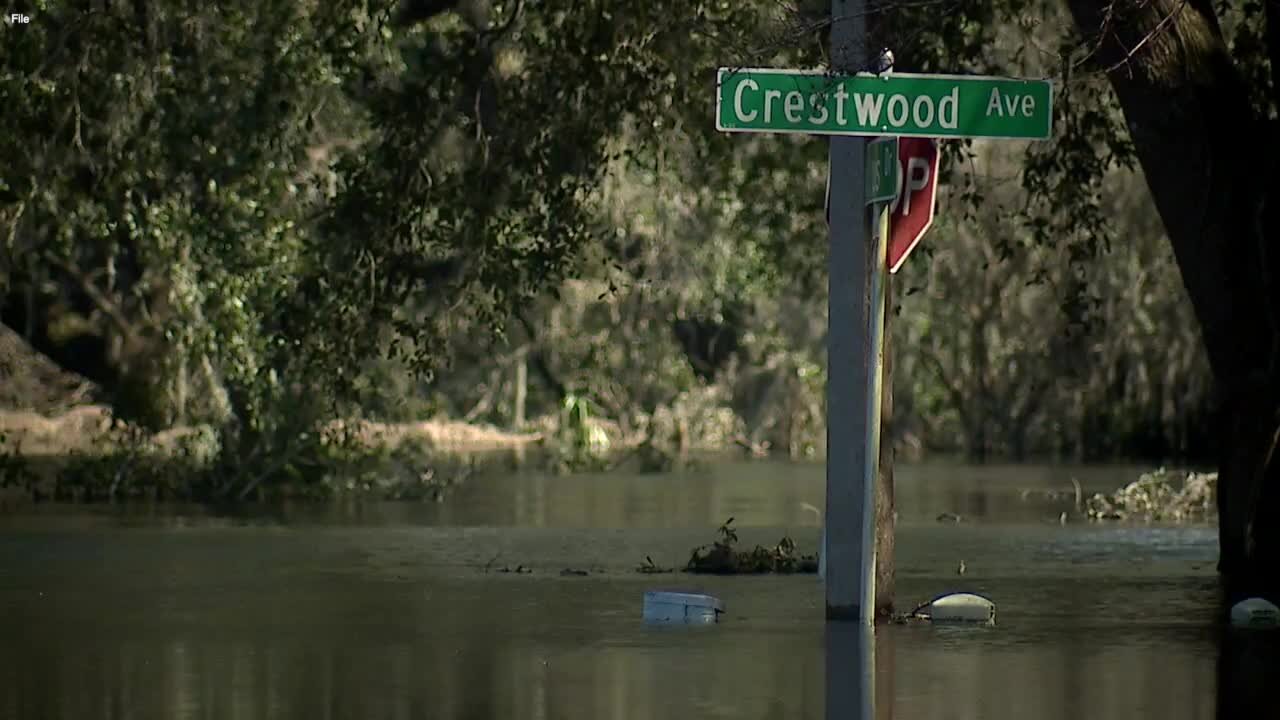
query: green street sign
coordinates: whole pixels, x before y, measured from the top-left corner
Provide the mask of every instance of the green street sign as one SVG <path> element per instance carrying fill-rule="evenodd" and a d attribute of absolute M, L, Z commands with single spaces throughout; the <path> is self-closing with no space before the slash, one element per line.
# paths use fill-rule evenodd
<path fill-rule="evenodd" d="M 717 83 L 716 127 L 719 131 L 843 135 L 881 135 L 950 138 L 1049 139 L 1051 132 L 1052 108 L 1052 85 L 1050 81 L 976 76 L 902 74 L 837 76 L 817 71 L 720 68 Z"/>
<path fill-rule="evenodd" d="M 867 143 L 866 160 L 866 204 L 892 201 L 897 194 L 899 166 L 898 155 L 898 140 L 895 136 L 875 139 Z"/>

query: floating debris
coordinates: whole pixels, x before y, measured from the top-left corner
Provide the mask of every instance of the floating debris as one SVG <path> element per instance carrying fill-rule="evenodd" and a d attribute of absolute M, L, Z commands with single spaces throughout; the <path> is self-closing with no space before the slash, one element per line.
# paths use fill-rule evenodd
<path fill-rule="evenodd" d="M 643 617 L 646 622 L 665 623 L 710 624 L 718 621 L 718 616 L 724 612 L 723 605 L 719 599 L 708 595 L 693 593 L 662 591 L 648 591 L 644 593 Z"/>
<path fill-rule="evenodd" d="M 1230 616 L 1231 624 L 1236 627 L 1255 629 L 1273 629 L 1280 628 L 1280 608 L 1266 599 L 1254 597 L 1244 600 L 1231 607 Z"/>
<path fill-rule="evenodd" d="M 1096 494 L 1088 500 L 1087 514 L 1091 520 L 1129 520 L 1195 522 L 1212 520 L 1216 512 L 1214 496 L 1218 477 L 1216 473 L 1173 472 L 1162 469 L 1144 474 L 1137 480 L 1111 495 Z"/>
<path fill-rule="evenodd" d="M 932 622 L 971 622 L 989 624 L 995 624 L 995 605 L 990 599 L 971 593 L 954 593 L 941 596 L 930 602 L 928 606 L 928 614 Z"/>
<path fill-rule="evenodd" d="M 694 549 L 685 568 L 685 572 L 715 574 L 816 573 L 818 569 L 818 555 L 802 555 L 797 552 L 795 541 L 785 535 L 772 549 L 757 545 L 752 551 L 742 552 L 735 549 L 738 539 L 736 531 L 732 526 L 734 518 L 730 517 L 717 531 L 721 538 L 710 545 L 704 545 Z"/>
<path fill-rule="evenodd" d="M 658 566 L 649 556 L 645 556 L 645 562 L 637 567 L 637 572 L 644 574 L 661 574 L 674 573 L 675 569 L 673 568 Z"/>
<path fill-rule="evenodd" d="M 957 524 L 961 523 L 963 519 L 961 515 L 949 512 L 943 512 L 936 517 L 936 522 L 943 523 L 953 523 Z"/>
<path fill-rule="evenodd" d="M 589 571 L 580 569 L 566 568 L 561 571 L 560 574 L 562 576 L 585 576 L 589 575 Z"/>
<path fill-rule="evenodd" d="M 900 624 L 915 622 L 950 623 L 972 623 L 986 625 L 995 625 L 995 605 L 990 599 L 971 593 L 948 593 L 918 606 L 909 613 L 894 615 L 893 622 Z"/>
<path fill-rule="evenodd" d="M 978 594 L 963 592 L 942 594 L 930 601 L 920 603 L 913 611 L 893 615 L 892 622 L 901 625 L 912 623 L 973 623 L 981 625 L 996 625 L 996 603 Z"/>

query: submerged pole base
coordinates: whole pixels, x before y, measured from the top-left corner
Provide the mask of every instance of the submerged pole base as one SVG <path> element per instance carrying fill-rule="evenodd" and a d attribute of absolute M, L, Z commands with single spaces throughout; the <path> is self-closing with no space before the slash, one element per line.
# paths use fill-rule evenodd
<path fill-rule="evenodd" d="M 828 621 L 847 622 L 861 622 L 867 624 L 872 624 L 874 619 L 874 613 L 868 613 L 864 616 L 861 606 L 856 605 L 846 606 L 836 606 L 828 605 L 826 608 L 826 618 Z"/>

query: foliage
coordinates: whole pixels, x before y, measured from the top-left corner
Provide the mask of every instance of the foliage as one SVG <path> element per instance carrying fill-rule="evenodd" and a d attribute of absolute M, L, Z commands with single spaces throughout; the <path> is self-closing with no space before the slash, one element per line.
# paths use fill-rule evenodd
<path fill-rule="evenodd" d="M 333 447 L 321 441 L 321 425 L 335 416 L 415 419 L 438 412 L 506 425 L 526 416 L 558 416 L 566 467 L 596 467 L 604 431 L 614 446 L 641 438 L 664 459 L 703 443 L 809 456 L 822 453 L 826 235 L 822 206 L 827 144 L 809 138 L 717 135 L 706 112 L 717 65 L 825 66 L 828 2 L 524 2 L 345 0 L 327 3 L 266 0 L 203 8 L 170 2 L 88 9 L 42 3 L 31 25 L 7 35 L 0 68 L 0 301 L 3 320 L 61 363 L 107 386 L 119 417 L 151 429 L 209 420 L 218 425 L 217 495 L 246 498 L 272 482 L 321 486 Z M 899 281 L 897 436 L 914 431 L 929 447 L 969 453 L 1179 454 L 1196 451 L 1209 396 L 1208 373 L 1172 262 L 1135 170 L 1135 148 L 1106 75 L 1088 65 L 1095 49 L 1057 0 L 909 3 L 871 2 L 871 45 L 894 48 L 899 70 L 1014 74 L 1057 78 L 1054 141 L 1000 150 L 974 141 L 945 143 L 946 217 Z M 1220 12 L 1258 113 L 1274 117 L 1260 5 L 1222 2 Z"/>
<path fill-rule="evenodd" d="M 737 532 L 732 526 L 733 520 L 731 516 L 717 531 L 720 538 L 710 545 L 694 548 L 684 571 L 694 573 L 731 574 L 792 573 L 816 573 L 818 566 L 817 555 L 806 556 L 798 553 L 794 541 L 785 535 L 772 549 L 758 546 L 749 551 L 739 551 L 734 548 L 738 542 Z"/>
<path fill-rule="evenodd" d="M 1178 473 L 1162 469 L 1144 474 L 1138 480 L 1109 495 L 1097 494 L 1088 500 L 1088 516 L 1095 520 L 1131 520 L 1187 522 L 1204 522 L 1216 517 L 1215 495 L 1218 477 L 1217 473 Z"/>
<path fill-rule="evenodd" d="M 570 393 L 563 400 L 559 425 L 559 437 L 556 446 L 560 456 L 558 461 L 564 469 L 604 468 L 610 447 L 610 440 L 603 430 L 592 422 L 591 403 L 589 399 Z"/>
<path fill-rule="evenodd" d="M 1205 457 L 1210 450 L 1211 393 L 1208 368 L 1175 263 L 1153 209 L 1139 187 L 1141 176 L 1124 170 L 1111 171 L 1103 181 L 1103 205 L 1110 232 L 1124 238 L 1124 250 L 1075 259 L 1069 246 L 1044 245 L 1018 223 L 1015 157 L 989 145 L 980 156 L 975 183 L 986 199 L 987 212 L 961 223 L 953 218 L 963 200 L 948 192 L 920 259 L 913 258 L 899 276 L 907 289 L 894 322 L 898 352 L 895 393 L 901 428 L 932 450 L 961 450 L 970 457 L 1066 456 L 1095 459 L 1124 456 L 1152 458 Z M 1021 247 L 1004 258 L 997 240 Z M 1078 304 L 1086 292 L 1088 305 Z"/>

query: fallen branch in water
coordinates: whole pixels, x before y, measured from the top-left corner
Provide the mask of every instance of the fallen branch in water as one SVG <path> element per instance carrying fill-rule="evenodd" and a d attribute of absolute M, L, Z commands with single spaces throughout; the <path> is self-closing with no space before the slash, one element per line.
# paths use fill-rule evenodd
<path fill-rule="evenodd" d="M 816 573 L 818 569 L 817 555 L 802 555 L 797 552 L 795 542 L 785 535 L 772 549 L 757 545 L 752 551 L 744 552 L 734 550 L 738 540 L 736 531 L 732 526 L 733 518 L 729 518 L 717 531 L 721 538 L 712 544 L 694 548 L 684 572 L 713 574 Z"/>

